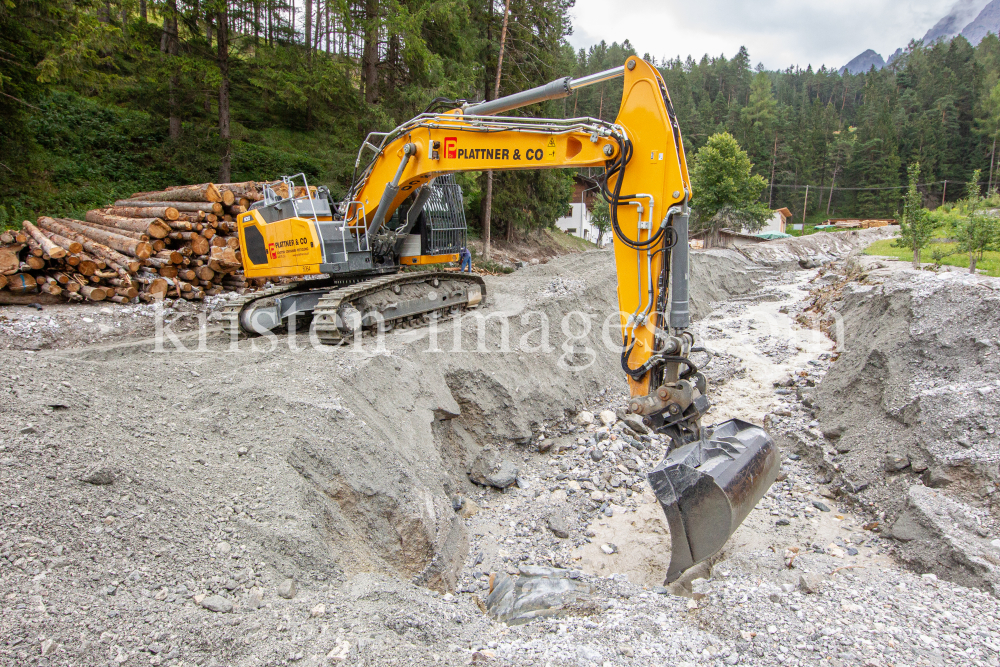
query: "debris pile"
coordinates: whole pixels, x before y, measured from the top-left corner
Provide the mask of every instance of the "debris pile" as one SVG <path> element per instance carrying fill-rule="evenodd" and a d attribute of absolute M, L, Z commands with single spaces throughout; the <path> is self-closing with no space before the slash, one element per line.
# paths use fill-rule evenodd
<path fill-rule="evenodd" d="M 262 184 L 254 182 L 174 186 L 162 191 L 136 193 L 105 208 L 87 211 L 84 220 L 40 216 L 35 223 L 24 221 L 22 230 L 0 233 L 0 287 L 16 295 L 44 293 L 74 301 L 109 301 L 124 303 L 137 299 L 148 302 L 171 298 L 198 300 L 230 290 L 242 291 L 262 286 L 262 281 L 247 280 L 242 273 L 241 251 L 235 216 L 246 211 L 252 203 L 262 199 Z M 282 185 L 274 187 L 280 195 Z"/>

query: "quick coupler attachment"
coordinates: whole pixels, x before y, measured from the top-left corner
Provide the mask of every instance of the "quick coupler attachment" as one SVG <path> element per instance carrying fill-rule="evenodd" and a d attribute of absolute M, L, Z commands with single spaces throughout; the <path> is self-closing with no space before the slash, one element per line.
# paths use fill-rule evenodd
<path fill-rule="evenodd" d="M 674 582 L 686 569 L 717 554 L 775 480 L 779 470 L 779 458 L 775 444 L 762 428 L 740 420 L 733 419 L 705 429 L 705 437 L 671 451 L 648 475 L 649 482 L 665 512 L 671 537 L 671 558 L 665 583 Z"/>

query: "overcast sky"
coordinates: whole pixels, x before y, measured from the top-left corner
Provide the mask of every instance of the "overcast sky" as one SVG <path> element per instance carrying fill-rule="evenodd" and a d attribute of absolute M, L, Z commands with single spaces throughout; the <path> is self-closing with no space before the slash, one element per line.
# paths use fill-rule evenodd
<path fill-rule="evenodd" d="M 870 47 L 886 58 L 898 47 L 905 47 L 911 38 L 920 38 L 957 3 L 953 0 L 759 0 L 752 2 L 736 0 L 633 0 L 627 3 L 604 0 L 577 0 L 572 10 L 574 31 L 569 40 L 577 48 L 586 47 L 604 40 L 609 43 L 629 39 L 640 55 L 647 52 L 656 58 L 693 55 L 697 59 L 704 54 L 732 56 L 742 45 L 747 47 L 754 65 L 761 61 L 768 69 L 781 69 L 794 64 L 817 68 L 822 64 L 837 68 Z"/>

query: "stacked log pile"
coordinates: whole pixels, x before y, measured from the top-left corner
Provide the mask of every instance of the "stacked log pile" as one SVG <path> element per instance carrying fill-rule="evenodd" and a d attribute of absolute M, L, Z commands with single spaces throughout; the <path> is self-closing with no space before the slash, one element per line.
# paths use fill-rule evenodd
<path fill-rule="evenodd" d="M 253 202 L 262 199 L 261 183 L 243 183 L 187 185 L 154 192 L 136 193 L 105 208 L 88 211 L 82 220 L 41 216 L 35 222 L 23 221 L 23 230 L 0 233 L 0 288 L 19 295 L 45 293 L 75 301 L 149 302 L 170 298 L 197 300 L 229 290 L 244 292 L 264 285 L 264 280 L 246 279 L 242 273 L 242 260 L 235 216 L 246 211 Z"/>

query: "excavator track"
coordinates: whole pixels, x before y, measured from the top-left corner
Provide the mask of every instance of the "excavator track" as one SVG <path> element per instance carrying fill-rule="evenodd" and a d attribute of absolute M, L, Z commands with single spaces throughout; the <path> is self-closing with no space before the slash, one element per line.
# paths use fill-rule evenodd
<path fill-rule="evenodd" d="M 239 298 L 229 302 L 219 313 L 219 319 L 225 332 L 232 336 L 236 336 L 240 333 L 252 334 L 243 329 L 240 323 L 240 316 L 244 309 L 256 302 L 283 294 L 293 292 L 307 286 L 306 282 L 295 282 L 281 285 L 276 285 L 270 288 L 245 294 Z"/>
<path fill-rule="evenodd" d="M 321 342 L 330 345 L 339 345 L 366 329 L 374 331 L 380 327 L 387 330 L 404 323 L 415 323 L 420 324 L 476 306 L 486 295 L 485 283 L 481 277 L 469 274 L 446 272 L 415 272 L 381 277 L 332 290 L 320 299 L 313 312 L 313 330 Z M 417 285 L 428 282 L 433 290 L 465 283 L 466 293 L 457 292 L 439 294 L 435 300 L 442 305 L 416 312 L 397 312 L 392 306 L 381 311 L 382 321 L 376 325 L 364 322 L 361 326 L 345 327 L 344 323 L 349 314 L 344 311 L 364 300 L 381 294 L 391 299 L 394 288 L 402 289 L 409 285 Z"/>
<path fill-rule="evenodd" d="M 260 302 L 280 296 L 299 292 L 328 289 L 318 302 L 313 311 L 313 331 L 322 343 L 330 345 L 342 344 L 360 332 L 392 329 L 401 324 L 421 324 L 477 305 L 486 294 L 485 282 L 480 276 L 447 272 L 415 272 L 402 274 L 394 274 L 337 285 L 324 281 L 303 281 L 281 285 L 245 295 L 227 304 L 219 313 L 219 319 L 225 332 L 232 336 L 241 334 L 253 336 L 258 333 L 247 329 L 241 319 L 247 310 Z M 392 306 L 380 310 L 381 322 L 374 326 L 367 323 L 350 328 L 343 327 L 345 313 L 344 309 L 358 305 L 364 300 L 379 296 L 391 300 L 395 298 L 394 289 L 423 284 L 430 284 L 429 292 L 436 291 L 443 285 L 446 289 L 440 296 L 439 306 L 421 308 L 418 312 L 397 312 Z M 456 283 L 466 285 L 464 293 L 453 290 L 449 295 L 446 288 Z"/>

